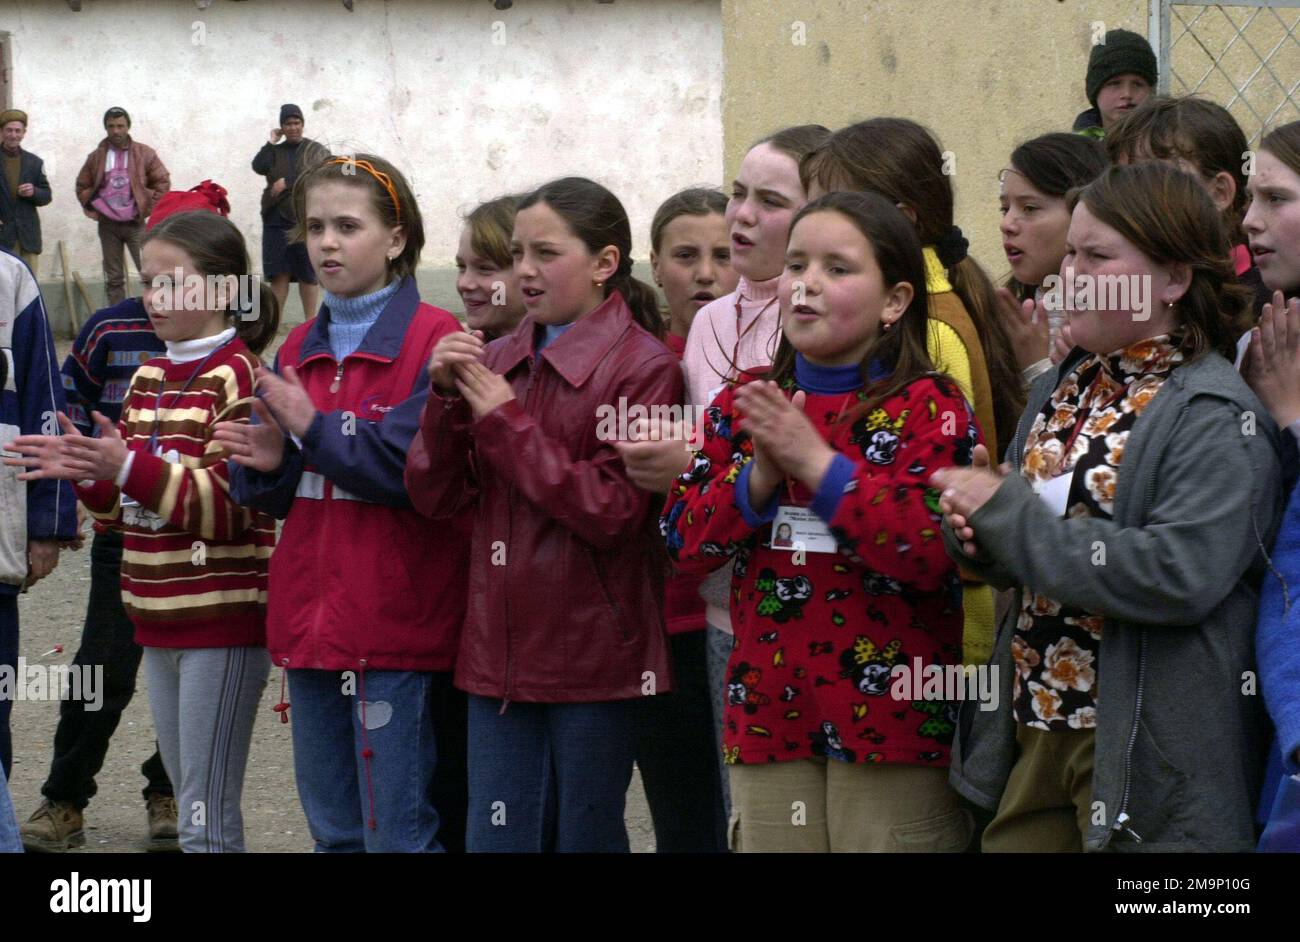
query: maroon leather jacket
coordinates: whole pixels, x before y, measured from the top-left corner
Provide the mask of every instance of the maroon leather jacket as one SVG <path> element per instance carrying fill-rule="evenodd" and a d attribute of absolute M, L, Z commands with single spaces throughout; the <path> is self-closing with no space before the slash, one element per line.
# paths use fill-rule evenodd
<path fill-rule="evenodd" d="M 534 356 L 535 321 L 528 316 L 513 333 L 488 344 L 484 362 L 491 370 L 508 378 L 517 397 L 475 422 L 464 400 L 431 392 L 408 456 L 405 480 L 414 507 L 427 516 L 445 520 L 468 503 L 475 503 L 467 611 L 455 677 L 456 686 L 475 695 L 532 702 L 585 702 L 626 699 L 669 690 L 671 679 L 662 605 L 666 551 L 657 527 L 658 498 L 631 483 L 612 441 L 598 437 L 604 407 L 673 406 L 682 402 L 683 382 L 676 356 L 635 322 L 620 293 L 616 293 Z"/>

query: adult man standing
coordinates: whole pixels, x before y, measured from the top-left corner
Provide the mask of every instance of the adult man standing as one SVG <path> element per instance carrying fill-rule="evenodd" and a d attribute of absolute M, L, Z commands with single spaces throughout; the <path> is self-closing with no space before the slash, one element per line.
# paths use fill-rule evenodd
<path fill-rule="evenodd" d="M 42 248 L 40 223 L 37 208 L 48 204 L 52 197 L 41 159 L 20 147 L 27 129 L 28 115 L 19 109 L 0 111 L 0 163 L 4 171 L 0 175 L 0 246 L 19 255 L 36 275 Z"/>
<path fill-rule="evenodd" d="M 109 306 L 119 304 L 125 297 L 125 276 L 124 247 L 129 249 L 138 271 L 140 264 L 140 239 L 144 223 L 159 198 L 170 189 L 169 173 L 153 149 L 132 139 L 129 130 L 131 125 L 130 116 L 122 107 L 112 107 L 104 114 L 104 127 L 107 135 L 88 156 L 77 178 L 76 192 L 86 216 L 97 221 L 102 253 L 105 285 Z"/>
<path fill-rule="evenodd" d="M 298 281 L 305 321 L 315 316 L 319 298 L 319 287 L 304 244 L 290 241 L 290 232 L 295 224 L 292 197 L 293 186 L 301 173 L 330 156 L 329 151 L 322 145 L 303 137 L 304 123 L 303 113 L 296 104 L 283 104 L 280 109 L 279 126 L 271 130 L 268 142 L 264 144 L 252 161 L 252 170 L 268 179 L 262 196 L 263 235 L 262 246 L 263 270 L 282 309 L 286 301 L 291 280 Z"/>

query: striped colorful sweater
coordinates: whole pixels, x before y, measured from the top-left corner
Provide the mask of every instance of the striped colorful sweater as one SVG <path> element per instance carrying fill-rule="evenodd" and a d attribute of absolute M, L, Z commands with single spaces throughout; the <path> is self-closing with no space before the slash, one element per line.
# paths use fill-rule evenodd
<path fill-rule="evenodd" d="M 123 402 L 133 376 L 142 365 L 165 351 L 165 346 L 155 333 L 140 298 L 128 298 L 118 304 L 96 311 L 82 328 L 62 366 L 63 381 L 69 417 L 84 435 L 94 434 L 90 411 L 98 411 L 114 422 L 119 421 Z"/>
<path fill-rule="evenodd" d="M 77 486 L 78 495 L 96 519 L 118 526 L 125 532 L 122 574 L 123 603 L 136 628 L 136 641 L 145 646 L 183 648 L 264 645 L 268 563 L 275 541 L 274 521 L 267 516 L 237 505 L 229 496 L 227 464 L 211 437 L 215 422 L 249 417 L 258 359 L 228 330 L 221 343 L 196 341 L 168 347 L 172 356 L 152 359 L 136 372 L 126 396 L 119 428 L 131 454 L 117 480 Z M 197 347 L 199 356 L 181 358 L 179 347 Z"/>

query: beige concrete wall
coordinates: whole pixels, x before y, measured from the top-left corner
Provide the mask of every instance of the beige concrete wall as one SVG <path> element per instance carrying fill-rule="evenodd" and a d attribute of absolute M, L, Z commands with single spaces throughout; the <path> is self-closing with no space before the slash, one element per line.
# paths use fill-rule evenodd
<path fill-rule="evenodd" d="M 307 135 L 344 150 L 373 150 L 393 160 L 413 181 L 426 223 L 425 265 L 445 271 L 455 252 L 460 213 L 482 198 L 527 188 L 570 172 L 598 178 L 622 198 L 631 216 L 637 257 L 648 256 L 648 226 L 659 201 L 684 186 L 722 182 L 721 25 L 717 0 L 625 0 L 609 5 L 569 0 L 519 0 L 510 11 L 496 11 L 488 0 L 358 0 L 352 13 L 336 0 L 216 1 L 204 12 L 182 1 L 85 0 L 78 14 L 60 0 L 0 0 L 0 30 L 10 34 L 12 101 L 32 115 L 25 146 L 45 159 L 55 199 L 43 212 L 45 278 L 57 271 L 53 249 L 61 238 L 70 246 L 73 266 L 98 283 L 100 267 L 95 225 L 83 217 L 74 196 L 74 179 L 86 155 L 101 138 L 104 108 L 119 103 L 132 112 L 134 137 L 157 148 L 179 189 L 212 177 L 229 189 L 233 216 L 260 262 L 259 178 L 248 166 L 287 100 L 304 108 Z M 62 286 L 49 293 L 52 307 L 62 309 Z"/>
<path fill-rule="evenodd" d="M 928 125 L 956 158 L 957 221 L 972 243 L 972 252 L 996 278 L 1007 272 L 997 230 L 997 175 L 1017 142 L 1040 133 L 1069 129 L 1075 114 L 1087 107 L 1084 80 L 1094 21 L 1147 34 L 1146 0 L 912 0 L 723 0 L 725 171 L 729 179 L 752 140 L 787 124 L 815 121 L 834 128 L 871 116 L 899 115 Z"/>

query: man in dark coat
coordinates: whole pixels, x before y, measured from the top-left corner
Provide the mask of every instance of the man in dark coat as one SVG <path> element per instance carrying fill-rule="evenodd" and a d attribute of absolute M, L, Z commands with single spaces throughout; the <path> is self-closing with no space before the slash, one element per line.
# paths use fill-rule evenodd
<path fill-rule="evenodd" d="M 304 121 L 302 110 L 296 104 L 283 104 L 280 110 L 279 126 L 271 130 L 269 137 L 252 161 L 252 169 L 268 180 L 262 196 L 263 236 L 262 248 L 263 270 L 282 309 L 287 299 L 290 281 L 298 281 L 305 321 L 314 317 L 319 300 L 319 287 L 304 244 L 292 241 L 292 231 L 296 224 L 292 202 L 292 191 L 298 176 L 330 155 L 325 146 L 303 137 Z"/>
<path fill-rule="evenodd" d="M 37 208 L 49 204 L 53 195 L 45 175 L 42 159 L 20 147 L 27 129 L 28 114 L 16 109 L 0 111 L 0 195 L 0 246 L 19 255 L 37 275 L 42 248 L 41 231 Z"/>

